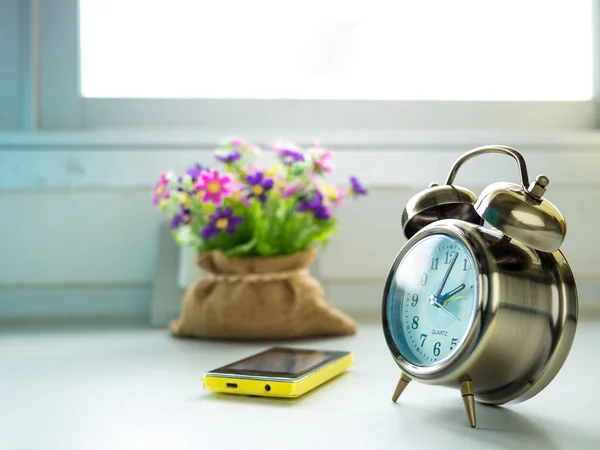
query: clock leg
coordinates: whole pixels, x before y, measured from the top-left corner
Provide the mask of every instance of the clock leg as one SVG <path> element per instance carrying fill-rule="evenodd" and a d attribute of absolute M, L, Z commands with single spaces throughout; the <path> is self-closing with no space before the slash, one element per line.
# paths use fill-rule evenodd
<path fill-rule="evenodd" d="M 396 402 L 399 397 L 407 386 L 411 381 L 412 379 L 404 373 L 402 373 L 401 377 L 399 380 L 393 395 L 392 398 L 393 402 Z"/>
<path fill-rule="evenodd" d="M 473 385 L 472 381 L 462 381 L 460 388 L 466 411 L 471 427 L 476 427 L 475 403 Z"/>

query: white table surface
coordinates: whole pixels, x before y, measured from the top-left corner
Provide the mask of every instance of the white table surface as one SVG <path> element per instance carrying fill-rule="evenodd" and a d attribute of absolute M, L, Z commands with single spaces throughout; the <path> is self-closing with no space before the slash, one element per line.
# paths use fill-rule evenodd
<path fill-rule="evenodd" d="M 293 342 L 298 347 L 352 350 L 357 360 L 349 372 L 297 400 L 282 400 L 217 394 L 201 389 L 201 373 L 266 348 L 270 343 L 229 343 L 173 339 L 165 330 L 131 326 L 107 327 L 5 327 L 0 330 L 0 450 L 191 449 L 408 449 L 600 449 L 600 381 L 598 359 L 600 355 L 600 322 L 580 322 L 573 349 L 562 371 L 546 390 L 528 402 L 508 407 L 487 407 L 477 403 L 478 429 L 469 428 L 459 392 L 412 382 L 396 405 L 390 399 L 400 372 L 388 352 L 378 323 L 362 324 L 358 336 L 347 338 Z"/>

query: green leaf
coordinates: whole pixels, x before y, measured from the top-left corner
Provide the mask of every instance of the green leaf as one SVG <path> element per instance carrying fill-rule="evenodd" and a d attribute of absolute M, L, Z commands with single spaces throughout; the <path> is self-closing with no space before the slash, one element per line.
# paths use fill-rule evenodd
<path fill-rule="evenodd" d="M 257 243 L 255 239 L 253 239 L 247 242 L 236 246 L 222 253 L 228 256 L 250 256 L 252 253 Z"/>
<path fill-rule="evenodd" d="M 262 241 L 257 244 L 258 255 L 266 257 L 275 255 L 277 253 L 273 247 L 267 242 Z"/>

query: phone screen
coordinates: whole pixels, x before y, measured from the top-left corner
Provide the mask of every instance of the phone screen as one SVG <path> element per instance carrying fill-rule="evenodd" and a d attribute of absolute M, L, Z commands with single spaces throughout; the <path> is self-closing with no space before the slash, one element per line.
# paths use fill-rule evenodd
<path fill-rule="evenodd" d="M 346 352 L 337 352 L 317 350 L 309 350 L 285 348 L 278 347 L 268 350 L 233 363 L 216 370 L 215 372 L 237 374 L 266 375 L 293 378 L 297 377 L 313 370 L 337 357 L 347 354 Z"/>

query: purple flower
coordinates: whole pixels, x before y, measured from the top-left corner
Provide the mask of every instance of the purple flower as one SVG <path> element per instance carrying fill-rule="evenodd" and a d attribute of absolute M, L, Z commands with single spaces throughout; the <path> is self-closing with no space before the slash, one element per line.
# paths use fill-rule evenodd
<path fill-rule="evenodd" d="M 195 181 L 197 180 L 200 174 L 204 169 L 200 164 L 195 164 L 195 165 L 187 169 L 186 173 Z"/>
<path fill-rule="evenodd" d="M 274 182 L 273 180 L 268 178 L 264 178 L 264 174 L 262 172 L 258 172 L 247 176 L 247 180 L 250 187 L 250 192 L 249 197 L 256 197 L 263 203 L 267 201 L 266 193 L 273 188 Z"/>
<path fill-rule="evenodd" d="M 192 219 L 191 211 L 190 210 L 186 208 L 182 208 L 180 212 L 173 218 L 171 224 L 172 228 L 177 228 L 181 225 L 183 224 L 187 224 L 191 223 Z"/>
<path fill-rule="evenodd" d="M 214 215 L 210 216 L 210 223 L 202 230 L 202 236 L 205 240 L 216 236 L 219 232 L 224 231 L 230 234 L 234 234 L 238 225 L 242 223 L 243 217 L 233 216 L 233 211 L 231 207 L 220 208 Z"/>
<path fill-rule="evenodd" d="M 288 166 L 292 165 L 297 162 L 304 161 L 304 157 L 303 154 L 295 150 L 289 149 L 280 149 L 279 152 L 279 156 L 284 165 Z"/>
<path fill-rule="evenodd" d="M 359 180 L 355 176 L 351 176 L 350 179 L 351 186 L 350 191 L 350 195 L 355 196 L 365 195 L 367 194 L 367 190 L 363 187 Z"/>
<path fill-rule="evenodd" d="M 226 164 L 231 164 L 236 161 L 240 159 L 241 157 L 240 153 L 235 150 L 225 156 L 216 156 L 216 159 Z"/>
<path fill-rule="evenodd" d="M 296 145 L 290 142 L 283 141 L 279 141 L 270 147 L 278 152 L 279 158 L 283 163 L 285 165 L 289 166 L 295 163 L 300 161 L 304 161 L 304 156 L 298 149 Z"/>
<path fill-rule="evenodd" d="M 331 212 L 323 203 L 323 197 L 320 192 L 316 192 L 313 197 L 309 199 L 305 197 L 301 197 L 297 210 L 298 212 L 311 211 L 316 219 L 320 219 L 327 220 L 331 218 Z"/>

